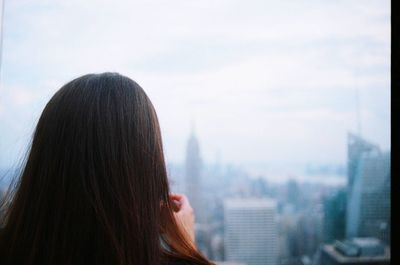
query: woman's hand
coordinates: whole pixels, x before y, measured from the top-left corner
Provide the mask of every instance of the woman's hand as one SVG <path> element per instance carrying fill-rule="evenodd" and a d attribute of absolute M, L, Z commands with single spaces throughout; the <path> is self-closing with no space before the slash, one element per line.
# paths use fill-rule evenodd
<path fill-rule="evenodd" d="M 194 243 L 195 239 L 195 235 L 194 224 L 195 219 L 194 212 L 191 206 L 187 197 L 183 194 L 171 193 L 170 198 L 173 203 L 173 205 L 175 205 L 174 209 L 174 213 L 175 219 L 176 219 L 178 224 L 182 226 L 184 231 L 186 231 L 190 239 Z"/>

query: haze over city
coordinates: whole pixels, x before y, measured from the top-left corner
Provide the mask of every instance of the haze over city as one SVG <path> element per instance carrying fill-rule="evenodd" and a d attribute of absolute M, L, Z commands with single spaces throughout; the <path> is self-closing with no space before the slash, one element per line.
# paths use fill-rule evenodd
<path fill-rule="evenodd" d="M 23 155 L 40 113 L 51 96 L 66 82 L 82 74 L 93 72 L 116 71 L 131 77 L 143 87 L 155 105 L 161 124 L 167 162 L 183 163 L 186 143 L 193 126 L 200 144 L 202 158 L 211 164 L 217 160 L 243 166 L 249 170 L 265 165 L 277 165 L 282 167 L 310 163 L 344 164 L 346 160 L 346 135 L 348 131 L 357 131 L 357 105 L 356 90 L 359 91 L 360 124 L 363 137 L 388 150 L 390 145 L 390 1 L 245 1 L 145 1 L 5 1 L 3 22 L 3 43 L 0 91 L 0 168 L 13 167 Z"/>

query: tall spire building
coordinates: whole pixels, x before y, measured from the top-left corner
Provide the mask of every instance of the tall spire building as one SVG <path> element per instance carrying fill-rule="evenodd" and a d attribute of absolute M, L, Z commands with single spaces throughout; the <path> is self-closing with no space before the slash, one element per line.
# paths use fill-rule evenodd
<path fill-rule="evenodd" d="M 200 154 L 200 150 L 198 141 L 196 137 L 193 128 L 187 143 L 186 151 L 185 170 L 185 174 L 186 194 L 188 197 L 195 214 L 196 223 L 203 223 L 204 219 L 201 194 L 202 192 L 202 160 Z"/>
<path fill-rule="evenodd" d="M 378 146 L 374 145 L 355 135 L 349 134 L 348 139 L 348 195 L 346 219 L 346 235 L 348 238 L 359 237 L 373 237 L 378 238 L 387 243 L 390 242 L 390 174 L 390 152 L 382 152 Z"/>

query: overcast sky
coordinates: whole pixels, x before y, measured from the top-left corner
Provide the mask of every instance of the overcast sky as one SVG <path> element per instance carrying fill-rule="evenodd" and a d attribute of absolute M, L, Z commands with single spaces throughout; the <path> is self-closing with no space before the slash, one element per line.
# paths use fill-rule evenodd
<path fill-rule="evenodd" d="M 0 167 L 13 166 L 23 153 L 36 122 L 46 102 L 67 81 L 90 72 L 114 71 L 129 76 L 140 84 L 152 100 L 159 115 L 168 162 L 180 162 L 184 160 L 185 145 L 193 123 L 199 140 L 204 161 L 213 162 L 219 154 L 222 161 L 251 166 L 252 163 L 344 163 L 346 159 L 346 132 L 356 130 L 356 88 L 360 95 L 361 130 L 364 137 L 386 149 L 390 148 L 390 0 L 365 1 L 279 0 L 232 0 L 100 1 L 96 0 L 40 1 L 17 0 L 5 2 L 0 98 Z"/>

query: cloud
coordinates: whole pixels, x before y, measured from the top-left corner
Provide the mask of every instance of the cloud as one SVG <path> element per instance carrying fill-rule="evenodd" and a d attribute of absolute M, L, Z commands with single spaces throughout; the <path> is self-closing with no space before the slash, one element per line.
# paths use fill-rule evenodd
<path fill-rule="evenodd" d="M 18 106 L 29 105 L 34 100 L 33 95 L 29 90 L 13 89 L 12 98 L 12 104 L 14 104 Z"/>
<path fill-rule="evenodd" d="M 363 135 L 387 148 L 390 146 L 390 1 L 384 1 L 274 1 L 253 0 L 244 2 L 236 0 L 208 1 L 59 1 L 41 0 L 34 3 L 25 1 L 8 1 L 5 9 L 3 64 L 0 97 L 0 120 L 2 127 L 0 142 L 12 155 L 0 153 L 0 166 L 7 166 L 16 155 L 12 150 L 17 139 L 25 139 L 45 104 L 52 94 L 68 80 L 88 72 L 117 71 L 132 77 L 145 89 L 156 107 L 160 119 L 168 161 L 183 161 L 186 140 L 190 130 L 190 122 L 194 120 L 205 160 L 213 160 L 218 149 L 225 160 L 237 163 L 255 161 L 345 161 L 346 131 L 355 129 L 355 90 L 360 89 L 362 114 Z"/>

